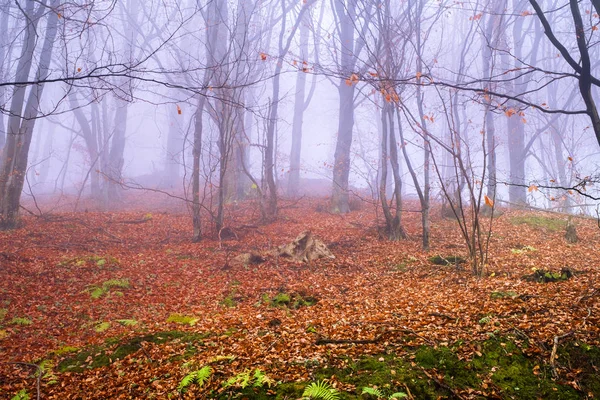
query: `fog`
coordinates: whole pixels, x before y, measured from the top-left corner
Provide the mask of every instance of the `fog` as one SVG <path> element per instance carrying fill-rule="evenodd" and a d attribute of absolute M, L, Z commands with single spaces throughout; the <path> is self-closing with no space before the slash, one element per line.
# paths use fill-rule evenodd
<path fill-rule="evenodd" d="M 533 1 L 475 1 L 309 0 L 299 1 L 221 0 L 168 2 L 131 0 L 76 3 L 51 1 L 1 1 L 0 37 L 0 163 L 0 225 L 8 229 L 17 225 L 21 204 L 35 202 L 40 214 L 62 204 L 73 210 L 83 201 L 86 209 L 115 210 L 126 206 L 131 190 L 139 200 L 148 193 L 177 199 L 194 218 L 196 241 L 203 235 L 199 220 L 219 230 L 225 223 L 222 209 L 231 202 L 257 200 L 263 221 L 277 219 L 278 202 L 308 195 L 329 196 L 331 213 L 347 213 L 354 195 L 383 208 L 391 239 L 401 235 L 394 218 L 403 212 L 402 198 L 417 201 L 426 216 L 432 202 L 460 208 L 465 205 L 527 207 L 595 215 L 600 120 L 597 110 L 598 11 L 591 2 L 555 2 L 550 6 Z"/>

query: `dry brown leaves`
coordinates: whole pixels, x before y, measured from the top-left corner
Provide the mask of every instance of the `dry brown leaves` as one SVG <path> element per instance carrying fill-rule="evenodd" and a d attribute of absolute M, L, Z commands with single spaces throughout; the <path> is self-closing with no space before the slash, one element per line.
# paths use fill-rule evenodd
<path fill-rule="evenodd" d="M 599 345 L 600 297 L 590 295 L 597 288 L 600 276 L 600 231 L 593 220 L 578 222 L 579 244 L 567 245 L 561 233 L 511 224 L 509 212 L 495 221 L 487 276 L 478 280 L 466 270 L 432 265 L 427 259 L 434 254 L 465 254 L 455 222 L 434 217 L 431 252 L 420 251 L 419 213 L 409 213 L 404 218 L 409 240 L 393 243 L 379 240 L 374 225 L 374 213 L 366 209 L 342 216 L 316 212 L 318 200 L 307 200 L 284 210 L 277 223 L 256 227 L 256 212 L 250 203 L 229 212 L 228 225 L 239 238 L 221 242 L 208 238 L 199 244 L 190 244 L 191 218 L 185 213 L 153 213 L 146 223 L 118 223 L 148 217 L 145 210 L 114 213 L 63 213 L 51 220 L 27 217 L 23 228 L 12 232 L 0 232 L 0 307 L 8 310 L 3 322 L 0 355 L 3 361 L 39 362 L 66 345 L 80 348 L 102 343 L 109 337 L 132 337 L 151 332 L 181 329 L 212 335 L 204 341 L 200 352 L 185 360 L 172 361 L 174 356 L 185 353 L 185 344 L 174 342 L 159 344 L 145 343 L 139 351 L 107 367 L 80 373 L 56 373 L 58 384 L 41 383 L 45 399 L 137 398 L 151 394 L 161 398 L 174 391 L 185 372 L 181 366 L 185 361 L 201 367 L 218 356 L 235 356 L 233 363 L 215 363 L 216 376 L 225 377 L 258 366 L 277 380 L 310 380 L 309 362 L 342 363 L 340 355 L 355 356 L 430 343 L 452 343 L 462 339 L 465 359 L 478 351 L 474 342 L 494 334 L 517 332 L 535 343 L 530 351 L 548 357 L 555 336 L 573 331 L 578 339 Z M 296 264 L 270 256 L 262 265 L 233 266 L 227 261 L 246 251 L 266 252 L 293 239 L 298 233 L 309 229 L 326 242 L 337 259 L 317 261 L 314 265 Z M 30 371 L 17 367 L 0 369 L 0 396 L 27 387 L 32 393 L 35 383 Z M 317 305 L 295 309 L 276 308 L 260 302 L 263 294 L 273 295 L 281 291 L 319 298 Z M 572 280 L 542 285 L 520 279 L 534 268 L 558 270 L 566 266 L 578 272 Z M 89 287 L 118 277 L 129 279 L 130 287 L 122 290 L 122 296 L 112 294 L 93 300 Z M 195 326 L 183 327 L 165 322 L 172 312 L 200 317 Z M 315 344 L 318 337 L 336 340 L 364 340 L 365 344 Z M 109 329 L 98 333 L 93 327 L 101 321 L 112 321 Z M 492 299 L 491 292 L 515 292 L 518 296 Z M 119 319 L 135 319 L 139 324 L 127 327 L 113 322 Z M 14 317 L 29 318 L 31 325 L 10 324 Z M 224 307 L 223 300 L 229 295 L 237 301 L 236 307 Z M 513 252 L 518 247 L 531 246 L 535 251 Z"/>

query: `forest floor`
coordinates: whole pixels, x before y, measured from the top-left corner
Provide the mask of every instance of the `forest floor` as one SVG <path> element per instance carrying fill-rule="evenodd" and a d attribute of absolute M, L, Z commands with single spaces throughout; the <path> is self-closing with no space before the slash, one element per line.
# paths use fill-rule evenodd
<path fill-rule="evenodd" d="M 200 243 L 191 243 L 191 217 L 185 212 L 160 212 L 158 207 L 135 207 L 119 212 L 55 212 L 44 217 L 25 216 L 22 228 L 0 233 L 0 398 L 36 398 L 39 389 L 42 399 L 260 398 L 299 399 L 308 383 L 324 381 L 344 398 L 376 398 L 361 395 L 364 386 L 377 389 L 386 397 L 400 391 L 413 399 L 460 398 L 576 399 L 600 397 L 600 228 L 594 219 L 576 219 L 579 243 L 569 245 L 564 238 L 565 217 L 554 214 L 508 210 L 493 220 L 488 266 L 482 278 L 472 276 L 469 266 L 437 260 L 467 255 L 455 220 L 441 218 L 438 210 L 433 212 L 431 251 L 421 251 L 420 213 L 404 212 L 403 221 L 409 238 L 396 243 L 380 239 L 372 204 L 343 216 L 328 214 L 325 199 L 305 199 L 296 204 L 285 202 L 277 222 L 258 226 L 256 209 L 252 203 L 231 206 L 226 219 L 233 234 L 223 240 L 208 237 Z M 325 242 L 336 258 L 319 260 L 307 265 L 268 255 L 270 250 L 287 243 L 308 229 Z M 266 255 L 263 263 L 245 265 L 232 262 L 235 256 L 250 251 Z M 208 367 L 211 376 L 189 375 Z M 417 204 L 407 204 L 407 209 L 419 209 Z M 567 267 L 574 276 L 560 273 Z"/>

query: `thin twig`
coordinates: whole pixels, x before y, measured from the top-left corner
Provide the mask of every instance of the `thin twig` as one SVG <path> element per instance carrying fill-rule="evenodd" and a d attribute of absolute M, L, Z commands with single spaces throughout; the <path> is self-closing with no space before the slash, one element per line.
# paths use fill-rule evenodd
<path fill-rule="evenodd" d="M 553 377 L 556 379 L 558 378 L 558 374 L 556 370 L 555 362 L 557 350 L 558 349 L 559 341 L 567 337 L 573 336 L 575 332 L 571 331 L 562 335 L 555 336 L 553 340 L 553 346 L 550 359 L 550 364 L 552 372 Z"/>
<path fill-rule="evenodd" d="M 42 369 L 39 365 L 30 363 L 22 362 L 1 362 L 0 364 L 14 365 L 25 366 L 38 369 L 37 370 L 37 374 L 36 387 L 37 392 L 36 397 L 37 400 L 40 400 L 41 396 L 41 385 Z"/>

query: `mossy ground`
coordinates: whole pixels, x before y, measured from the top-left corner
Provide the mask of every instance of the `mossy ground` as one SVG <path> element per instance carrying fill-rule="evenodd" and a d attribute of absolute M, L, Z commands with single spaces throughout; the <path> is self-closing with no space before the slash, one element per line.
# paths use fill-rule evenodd
<path fill-rule="evenodd" d="M 98 368 L 110 365 L 114 361 L 123 358 L 140 350 L 142 342 L 161 344 L 176 340 L 182 343 L 186 343 L 187 348 L 184 354 L 177 357 L 171 361 L 176 361 L 186 357 L 190 357 L 197 352 L 197 346 L 210 334 L 201 334 L 178 331 L 165 331 L 131 338 L 125 341 L 120 340 L 119 338 L 111 338 L 107 339 L 104 345 L 94 346 L 88 347 L 71 356 L 66 357 L 59 363 L 57 367 L 60 372 L 81 372 L 87 369 L 91 369 Z"/>
<path fill-rule="evenodd" d="M 600 378 L 595 370 L 595 363 L 600 363 L 600 349 L 583 345 L 569 345 L 564 347 L 558 362 L 571 363 L 582 371 L 579 377 L 582 391 L 578 391 L 561 380 L 553 380 L 549 367 L 539 360 L 526 356 L 519 346 L 526 346 L 514 338 L 492 338 L 478 345 L 479 350 L 471 360 L 460 359 L 459 345 L 452 347 L 437 346 L 439 347 L 423 346 L 402 356 L 391 354 L 374 355 L 348 362 L 345 368 L 318 368 L 313 372 L 314 381 L 333 378 L 354 389 L 340 392 L 340 399 L 365 399 L 361 389 L 368 386 L 377 388 L 388 395 L 397 392 L 409 393 L 416 399 L 429 399 L 454 398 L 456 394 L 471 394 L 466 397 L 520 399 L 582 399 L 590 392 L 595 396 L 600 395 Z M 287 383 L 278 386 L 275 390 L 277 399 L 290 398 L 300 398 L 307 383 Z"/>
<path fill-rule="evenodd" d="M 296 309 L 307 306 L 308 307 L 315 305 L 318 301 L 318 299 L 312 296 L 303 295 L 296 293 L 279 292 L 273 296 L 269 296 L 268 294 L 264 293 L 259 303 L 268 305 L 272 307 L 283 307 L 292 309 Z"/>
<path fill-rule="evenodd" d="M 332 379 L 341 383 L 340 399 L 364 399 L 369 397 L 361 394 L 364 387 L 377 388 L 387 395 L 397 392 L 409 393 L 414 399 L 454 398 L 457 393 L 472 398 L 541 399 L 580 399 L 600 396 L 600 348 L 581 342 L 563 343 L 560 347 L 556 364 L 557 368 L 568 367 L 568 371 L 576 371 L 578 375 L 553 379 L 551 370 L 546 361 L 527 356 L 523 351 L 528 345 L 518 337 L 493 337 L 483 342 L 469 344 L 470 349 L 476 348 L 470 359 L 464 355 L 461 342 L 450 346 L 423 346 L 398 354 L 392 352 L 366 356 L 359 359 L 339 359 L 335 364 L 343 367 L 333 367 L 317 363 L 307 365 L 313 381 Z M 118 338 L 107 339 L 104 345 L 89 347 L 78 351 L 70 346 L 66 352 L 53 352 L 54 356 L 63 357 L 56 367 L 59 372 L 78 372 L 110 365 L 114 361 L 139 351 L 142 342 L 162 344 L 176 340 L 186 345 L 186 351 L 169 361 L 173 362 L 191 358 L 209 335 L 179 331 L 166 331 L 126 339 Z M 239 398 L 266 399 L 285 399 L 300 398 L 308 382 L 280 382 L 276 385 L 257 387 L 251 385 L 245 388 L 231 387 L 225 390 L 208 389 L 212 398 L 221 399 Z M 577 382 L 579 390 L 575 389 L 566 382 Z"/>
<path fill-rule="evenodd" d="M 555 232 L 566 229 L 566 223 L 563 219 L 552 218 L 536 215 L 527 215 L 525 216 L 515 216 L 510 219 L 510 222 L 514 225 L 527 225 L 531 227 L 540 229 L 544 229 Z"/>

